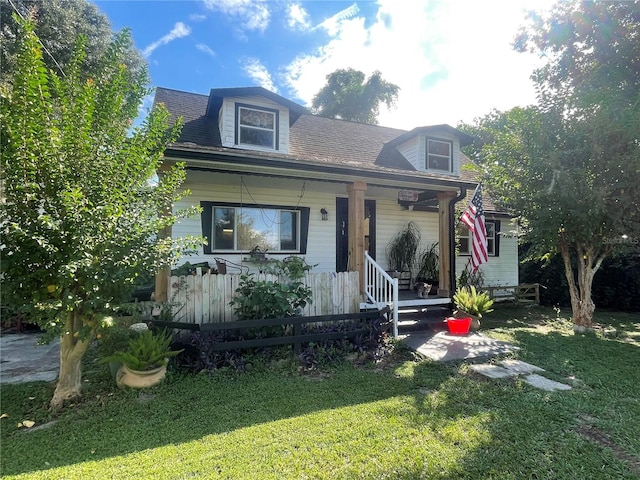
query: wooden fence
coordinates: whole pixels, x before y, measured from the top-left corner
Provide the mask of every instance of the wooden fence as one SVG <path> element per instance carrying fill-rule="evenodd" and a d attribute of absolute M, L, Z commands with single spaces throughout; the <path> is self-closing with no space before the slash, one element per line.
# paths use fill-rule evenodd
<path fill-rule="evenodd" d="M 489 296 L 496 301 L 509 300 L 513 301 L 514 303 L 529 302 L 540 303 L 539 284 L 535 283 L 533 284 L 523 284 L 512 286 L 502 286 L 482 287 L 481 290 L 486 291 Z"/>
<path fill-rule="evenodd" d="M 240 274 L 201 274 L 197 274 L 181 277 L 171 276 L 169 283 L 168 297 L 173 304 L 174 320 L 180 322 L 201 324 L 227 322 L 237 320 L 229 303 L 233 298 L 240 282 Z M 360 293 L 358 272 L 327 273 L 308 273 L 303 282 L 312 289 L 312 301 L 302 312 L 302 316 L 312 316 L 354 313 L 359 311 Z M 258 274 L 256 280 L 278 280 L 276 275 Z"/>

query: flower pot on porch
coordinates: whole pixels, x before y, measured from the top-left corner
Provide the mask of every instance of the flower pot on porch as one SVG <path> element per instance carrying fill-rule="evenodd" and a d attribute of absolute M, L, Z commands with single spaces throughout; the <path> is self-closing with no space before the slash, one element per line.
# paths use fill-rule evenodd
<path fill-rule="evenodd" d="M 134 388 L 146 388 L 154 386 L 160 383 L 166 377 L 167 363 L 166 361 L 162 366 L 152 369 L 143 371 L 133 370 L 123 364 L 116 375 L 116 382 L 119 388 L 126 386 Z"/>

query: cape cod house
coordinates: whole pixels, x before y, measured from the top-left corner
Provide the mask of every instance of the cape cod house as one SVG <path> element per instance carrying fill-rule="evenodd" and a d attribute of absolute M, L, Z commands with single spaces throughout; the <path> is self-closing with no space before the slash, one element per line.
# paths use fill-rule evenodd
<path fill-rule="evenodd" d="M 303 256 L 316 272 L 358 271 L 361 301 L 376 302 L 376 294 L 382 290 L 380 273 L 389 267 L 384 251 L 390 240 L 411 220 L 420 227 L 423 248 L 435 242 L 439 244 L 439 286 L 436 294 L 424 299 L 413 298 L 412 305 L 448 304 L 455 287 L 455 279 L 467 265 L 469 240 L 463 232 L 456 256 L 455 229 L 458 222 L 454 210 L 457 203 L 465 204 L 477 185 L 471 172 L 460 168 L 468 160 L 459 149 L 472 141 L 468 135 L 448 125 L 419 126 L 410 131 L 325 118 L 310 114 L 300 105 L 260 87 L 212 89 L 208 96 L 158 87 L 155 97 L 155 104 L 164 104 L 174 119 L 182 116 L 183 126 L 180 138 L 165 151 L 166 162 L 185 161 L 187 170 L 186 186 L 192 193 L 184 202 L 202 206 L 202 216 L 173 226 L 172 235 L 200 234 L 208 240 L 195 256 L 185 258 L 191 263 L 207 262 L 211 265 L 239 265 L 255 271 L 259 267 L 251 261 L 250 250 L 268 250 L 269 258 L 283 258 L 293 255 Z M 489 239 L 489 262 L 482 266 L 485 285 L 518 285 L 517 239 L 500 235 L 500 226 L 507 218 L 487 203 L 485 209 Z M 157 278 L 156 299 L 166 298 L 168 279 L 162 275 Z"/>

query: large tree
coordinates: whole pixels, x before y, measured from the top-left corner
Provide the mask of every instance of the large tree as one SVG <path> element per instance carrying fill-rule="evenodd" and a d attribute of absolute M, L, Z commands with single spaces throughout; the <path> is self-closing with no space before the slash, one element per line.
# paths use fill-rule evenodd
<path fill-rule="evenodd" d="M 322 116 L 370 124 L 377 124 L 380 104 L 384 103 L 389 109 L 394 106 L 398 96 L 399 87 L 382 79 L 380 71 L 375 71 L 365 82 L 365 73 L 349 68 L 337 70 L 326 76 L 327 83 L 315 96 L 312 103 L 312 108 L 314 112 Z"/>
<path fill-rule="evenodd" d="M 533 23 L 521 33 L 516 43 L 519 49 L 529 48 L 548 58 L 547 64 L 535 72 L 533 77 L 538 88 L 538 105 L 504 112 L 493 112 L 465 129 L 481 140 L 472 152 L 481 168 L 483 180 L 500 203 L 520 218 L 523 232 L 539 257 L 548 257 L 557 253 L 562 257 L 571 300 L 574 324 L 590 327 L 595 307 L 591 297 L 593 278 L 605 258 L 619 245 L 640 235 L 640 188 L 638 181 L 640 170 L 640 83 L 638 74 L 640 66 L 640 11 L 638 2 L 591 2 L 559 2 L 548 18 L 533 17 Z"/>
<path fill-rule="evenodd" d="M 73 57 L 77 36 L 82 35 L 86 37 L 85 54 L 82 67 L 85 71 L 94 72 L 98 69 L 103 56 L 108 49 L 113 37 L 111 25 L 106 15 L 94 4 L 86 0 L 0 0 L 0 81 L 7 81 L 15 71 L 20 40 L 19 35 L 20 28 L 18 22 L 14 17 L 16 13 L 24 17 L 33 17 L 35 20 L 34 31 L 46 49 L 43 53 L 43 61 L 46 67 L 53 70 L 60 76 Z M 129 38 L 128 43 L 122 45 L 127 54 L 122 57 L 128 67 L 128 71 L 135 74 L 146 68 L 146 62 Z"/>
<path fill-rule="evenodd" d="M 3 303 L 25 311 L 46 330 L 61 337 L 59 379 L 50 405 L 57 409 L 66 400 L 81 394 L 81 360 L 100 323 L 125 300 L 129 286 L 140 272 L 155 271 L 172 263 L 185 248 L 194 244 L 194 239 L 176 241 L 156 234 L 193 211 L 171 212 L 171 207 L 184 193 L 180 186 L 186 173 L 181 165 L 165 169 L 156 183 L 150 181 L 161 166 L 164 147 L 178 134 L 178 127 L 167 129 L 168 112 L 160 107 L 152 111 L 140 127 L 130 130 L 139 103 L 147 91 L 144 70 L 133 76 L 123 62 L 130 39 L 127 32 L 119 33 L 106 50 L 94 76 L 86 77 L 82 68 L 84 47 L 80 41 L 77 52 L 67 64 L 63 78 L 45 69 L 40 45 L 31 23 L 27 21 L 21 28 L 15 75 L 0 90 L 0 139 L 3 194 L 3 207 L 0 214 L 2 291 Z"/>

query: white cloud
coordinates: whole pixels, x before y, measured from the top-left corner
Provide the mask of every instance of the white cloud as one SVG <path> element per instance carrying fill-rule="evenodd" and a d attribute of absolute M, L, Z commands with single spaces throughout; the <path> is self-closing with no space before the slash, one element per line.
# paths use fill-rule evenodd
<path fill-rule="evenodd" d="M 482 2 L 467 0 L 437 0 L 429 2 L 416 1 L 378 0 L 378 11 L 375 19 L 366 23 L 354 4 L 320 24 L 330 35 L 329 40 L 316 51 L 298 56 L 286 69 L 286 82 L 300 100 L 310 104 L 313 97 L 324 85 L 328 74 L 339 68 L 354 68 L 368 75 L 379 69 L 384 79 L 401 87 L 397 109 L 388 111 L 382 106 L 379 118 L 379 124 L 408 129 L 418 126 L 446 123 L 455 126 L 459 120 L 468 122 L 489 112 L 492 108 L 505 109 L 534 102 L 535 92 L 529 76 L 539 60 L 530 55 L 514 52 L 511 43 L 519 28 L 525 21 L 525 9 L 548 9 L 553 0 L 512 0 L 508 2 L 489 0 Z"/>
<path fill-rule="evenodd" d="M 243 68 L 246 74 L 255 82 L 260 86 L 274 93 L 278 93 L 278 90 L 273 81 L 266 67 L 256 58 L 245 58 Z"/>
<path fill-rule="evenodd" d="M 234 17 L 242 22 L 242 29 L 251 30 L 264 31 L 269 24 L 270 18 L 270 12 L 266 2 L 263 0 L 203 0 L 205 5 L 208 9 L 221 12 L 224 14 Z"/>
<path fill-rule="evenodd" d="M 360 11 L 358 7 L 355 3 L 350 6 L 337 13 L 331 17 L 326 19 L 315 28 L 324 28 L 332 36 L 336 34 L 340 29 L 341 25 L 343 21 L 353 17 Z"/>
<path fill-rule="evenodd" d="M 289 28 L 297 30 L 304 30 L 310 27 L 309 15 L 307 11 L 300 5 L 295 3 L 287 5 L 287 23 Z"/>
<path fill-rule="evenodd" d="M 196 46 L 197 49 L 206 54 L 212 57 L 216 57 L 216 52 L 206 44 L 198 43 Z"/>
<path fill-rule="evenodd" d="M 189 15 L 189 19 L 194 22 L 200 22 L 206 20 L 207 16 L 203 14 L 198 14 L 194 13 Z"/>
<path fill-rule="evenodd" d="M 187 36 L 191 33 L 190 27 L 181 22 L 177 22 L 169 33 L 165 35 L 158 40 L 152 43 L 145 48 L 142 52 L 143 56 L 147 58 L 159 47 L 167 44 L 176 39 L 181 38 Z"/>

